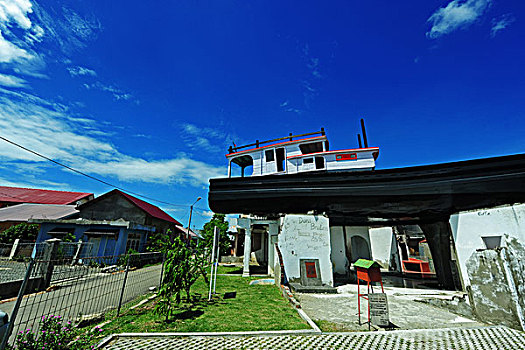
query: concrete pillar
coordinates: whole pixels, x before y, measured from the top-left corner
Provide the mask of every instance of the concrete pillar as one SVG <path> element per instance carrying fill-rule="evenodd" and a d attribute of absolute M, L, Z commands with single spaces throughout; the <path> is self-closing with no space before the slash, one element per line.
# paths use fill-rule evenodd
<path fill-rule="evenodd" d="M 82 247 L 82 239 L 80 239 L 77 243 L 77 247 L 73 258 L 71 264 L 72 266 L 77 264 L 79 262 L 79 258 L 81 253 Z"/>
<path fill-rule="evenodd" d="M 18 247 L 20 239 L 15 239 L 15 240 L 12 246 L 9 257 L 10 260 L 13 259 L 16 254 L 16 252 L 18 249 Z"/>
<path fill-rule="evenodd" d="M 61 240 L 57 238 L 53 238 L 45 241 L 46 244 L 45 250 L 42 261 L 43 261 L 42 266 L 42 270 L 44 278 L 43 283 L 44 281 L 44 289 L 50 286 L 51 281 L 54 268 L 54 266 L 57 262 L 57 254 L 59 246 Z"/>
<path fill-rule="evenodd" d="M 244 246 L 243 277 L 249 277 L 250 273 L 249 266 L 251 258 L 251 224 L 249 224 L 245 226 L 245 237 Z"/>
<path fill-rule="evenodd" d="M 268 269 L 267 273 L 270 275 L 274 275 L 274 268 L 276 263 L 275 255 L 276 257 L 275 250 L 275 244 L 277 241 L 278 234 L 278 230 L 279 226 L 277 222 L 275 223 L 271 223 L 267 226 L 269 226 L 268 231 Z"/>
<path fill-rule="evenodd" d="M 423 232 L 429 245 L 439 285 L 443 288 L 449 290 L 455 290 L 454 278 L 451 266 L 451 251 L 450 247 L 451 237 L 451 229 L 449 223 L 449 217 L 441 221 L 431 223 L 421 224 L 419 225 Z"/>

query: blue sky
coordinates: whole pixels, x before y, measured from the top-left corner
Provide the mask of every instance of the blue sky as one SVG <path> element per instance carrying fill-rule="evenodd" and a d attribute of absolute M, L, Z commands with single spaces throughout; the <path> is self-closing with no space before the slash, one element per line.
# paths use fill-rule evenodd
<path fill-rule="evenodd" d="M 206 204 L 208 179 L 226 174 L 225 152 L 232 141 L 238 144 L 326 128 L 332 149 L 355 147 L 360 117 L 366 118 L 370 145 L 381 147 L 378 169 L 522 153 L 525 137 L 525 4 L 521 1 L 484 0 L 283 2 L 253 1 L 71 1 L 0 0 L 0 135 L 105 181 L 171 204 L 154 202 L 187 225 L 189 205 L 201 195 L 194 223 L 199 228 L 210 214 Z M 104 193 L 112 188 L 74 174 L 3 142 L 0 146 L 0 184 L 7 185 Z"/>

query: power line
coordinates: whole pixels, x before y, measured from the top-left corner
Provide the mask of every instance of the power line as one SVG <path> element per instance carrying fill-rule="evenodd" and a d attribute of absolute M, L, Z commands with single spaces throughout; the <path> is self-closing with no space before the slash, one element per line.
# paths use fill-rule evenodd
<path fill-rule="evenodd" d="M 111 187 L 118 189 L 137 196 L 147 199 L 161 203 L 181 207 L 190 207 L 187 205 L 177 204 L 163 201 L 150 197 L 141 194 L 136 192 L 130 191 L 121 187 L 114 185 L 96 177 L 90 175 L 66 165 L 46 156 L 39 153 L 23 146 L 8 139 L 0 135 L 0 139 L 4 140 L 4 141 L 22 149 L 37 156 L 47 160 L 55 164 L 65 168 L 78 174 L 82 175 Z"/>

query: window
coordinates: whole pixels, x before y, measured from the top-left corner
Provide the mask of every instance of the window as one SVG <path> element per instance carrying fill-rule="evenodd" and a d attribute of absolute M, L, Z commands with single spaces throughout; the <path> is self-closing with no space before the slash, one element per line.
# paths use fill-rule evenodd
<path fill-rule="evenodd" d="M 230 161 L 229 173 L 230 177 L 234 176 L 234 172 L 236 177 L 239 172 L 238 169 L 232 168 L 231 163 L 235 164 L 239 166 L 240 168 L 240 177 L 249 176 L 253 173 L 253 158 L 248 154 L 249 155 L 244 155 L 234 158 Z M 249 171 L 245 171 L 246 168 Z"/>
<path fill-rule="evenodd" d="M 265 156 L 266 162 L 270 162 L 274 161 L 275 157 L 274 159 L 274 150 L 272 149 L 273 150 L 269 150 L 265 151 Z"/>
<path fill-rule="evenodd" d="M 324 169 L 325 166 L 324 161 L 324 157 L 315 157 L 315 161 L 316 169 Z"/>
<path fill-rule="evenodd" d="M 313 158 L 306 158 L 304 159 L 303 160 L 303 164 L 313 164 Z"/>
<path fill-rule="evenodd" d="M 300 151 L 301 149 L 302 154 L 307 154 L 321 152 L 323 151 L 323 143 L 321 142 L 314 142 L 316 143 L 311 143 L 303 144 L 299 145 Z"/>
<path fill-rule="evenodd" d="M 140 239 L 140 235 L 138 234 L 134 234 L 130 233 L 128 236 L 127 242 L 126 245 L 126 253 L 130 251 L 131 250 L 138 251 L 139 249 Z"/>

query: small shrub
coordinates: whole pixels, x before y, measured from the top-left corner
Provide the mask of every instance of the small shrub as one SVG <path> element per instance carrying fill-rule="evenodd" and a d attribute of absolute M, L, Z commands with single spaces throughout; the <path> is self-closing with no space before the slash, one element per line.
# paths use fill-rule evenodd
<path fill-rule="evenodd" d="M 102 331 L 102 328 L 96 327 L 89 332 L 85 332 L 77 335 L 78 331 L 73 328 L 71 322 L 64 322 L 61 316 L 51 315 L 47 316 L 43 316 L 40 322 L 40 329 L 37 333 L 29 329 L 19 332 L 16 337 L 13 349 L 20 350 L 38 350 L 42 349 L 51 350 L 64 350 L 68 349 L 75 350 L 79 350 L 94 349 L 95 347 L 90 344 L 96 334 Z"/>
<path fill-rule="evenodd" d="M 28 241 L 32 241 L 36 240 L 39 230 L 39 225 L 35 224 L 20 223 L 20 224 L 10 227 L 0 232 L 0 243 L 8 244 L 12 244 L 17 239 Z"/>

